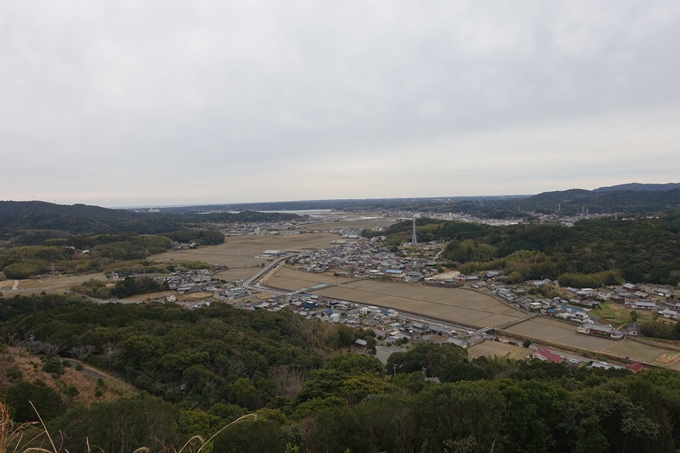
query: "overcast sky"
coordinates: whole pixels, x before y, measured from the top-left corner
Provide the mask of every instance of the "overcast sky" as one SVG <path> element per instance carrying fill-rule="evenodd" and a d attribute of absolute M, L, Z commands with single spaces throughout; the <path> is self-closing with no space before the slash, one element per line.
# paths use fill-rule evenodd
<path fill-rule="evenodd" d="M 197 1 L 19 1 L 0 3 L 0 199 L 37 200 L 117 206 L 136 206 L 316 199 L 523 194 L 633 182 L 680 182 L 680 1 L 423 1 Z"/>

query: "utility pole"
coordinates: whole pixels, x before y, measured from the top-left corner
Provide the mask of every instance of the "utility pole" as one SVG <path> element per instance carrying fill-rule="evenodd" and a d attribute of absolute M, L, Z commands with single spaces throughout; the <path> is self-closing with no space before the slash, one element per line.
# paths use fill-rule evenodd
<path fill-rule="evenodd" d="M 51 264 L 51 282 L 50 284 L 51 288 L 51 292 L 54 292 L 55 290 L 55 266 L 53 261 Z"/>

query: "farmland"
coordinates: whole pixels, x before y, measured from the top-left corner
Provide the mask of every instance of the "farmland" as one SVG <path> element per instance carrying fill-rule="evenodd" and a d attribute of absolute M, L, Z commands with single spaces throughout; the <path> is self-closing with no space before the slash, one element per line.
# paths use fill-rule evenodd
<path fill-rule="evenodd" d="M 604 337 L 598 337 L 590 335 L 581 334 L 576 331 L 576 326 L 566 323 L 551 319 L 543 318 L 533 318 L 533 319 L 520 323 L 505 329 L 510 332 L 534 338 L 593 351 L 602 351 L 615 344 L 617 341 Z"/>
<path fill-rule="evenodd" d="M 605 352 L 616 355 L 620 357 L 630 357 L 631 360 L 638 361 L 664 367 L 668 367 L 676 370 L 680 370 L 680 352 L 662 346 L 651 345 L 630 339 L 626 339 L 611 346 Z"/>
<path fill-rule="evenodd" d="M 437 288 L 418 285 L 408 285 L 404 284 L 378 281 L 358 281 L 315 290 L 314 293 L 328 297 L 388 308 L 481 328 L 489 326 L 495 326 L 519 319 L 525 316 L 521 311 L 509 307 L 490 296 L 463 289 Z"/>
<path fill-rule="evenodd" d="M 318 274 L 301 271 L 285 266 L 279 269 L 276 273 L 271 274 L 263 279 L 262 283 L 272 287 L 291 291 L 323 284 L 344 284 L 355 281 L 354 279 L 338 277 L 325 274 Z"/>
<path fill-rule="evenodd" d="M 230 270 L 216 277 L 228 280 L 249 277 L 255 274 L 260 266 L 268 261 L 264 258 L 257 258 L 264 251 L 269 249 L 298 251 L 330 246 L 332 240 L 338 239 L 339 235 L 328 233 L 307 233 L 298 235 L 276 236 L 241 236 L 225 238 L 224 244 L 187 250 L 177 250 L 151 256 L 153 260 L 160 262 L 174 261 L 201 261 L 213 264 L 220 264 L 228 266 Z"/>

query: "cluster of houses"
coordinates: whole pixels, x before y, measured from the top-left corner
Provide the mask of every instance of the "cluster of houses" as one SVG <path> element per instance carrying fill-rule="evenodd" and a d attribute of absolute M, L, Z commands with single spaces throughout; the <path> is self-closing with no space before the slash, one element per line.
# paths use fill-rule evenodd
<path fill-rule="evenodd" d="M 234 306 L 245 309 L 260 309 L 275 312 L 285 309 L 290 310 L 306 319 L 318 319 L 323 322 L 344 324 L 354 327 L 372 329 L 389 344 L 405 342 L 425 342 L 443 344 L 453 344 L 465 348 L 478 344 L 492 337 L 488 332 L 472 331 L 459 327 L 415 320 L 407 316 L 402 315 L 396 310 L 364 305 L 302 292 L 289 295 L 270 295 L 264 294 L 261 301 L 253 303 L 246 300 L 234 302 Z"/>
<path fill-rule="evenodd" d="M 532 312 L 537 312 L 546 316 L 551 316 L 578 324 L 578 332 L 586 334 L 603 336 L 619 339 L 627 335 L 638 336 L 639 330 L 637 323 L 627 324 L 618 329 L 608 325 L 599 324 L 588 315 L 589 311 L 597 307 L 603 302 L 610 301 L 624 305 L 627 309 L 652 311 L 660 316 L 680 321 L 680 303 L 674 301 L 674 294 L 672 290 L 655 287 L 639 287 L 630 283 L 596 290 L 589 288 L 563 288 L 568 297 L 555 297 L 551 299 L 528 294 L 527 290 L 519 286 L 491 283 L 487 285 L 483 283 L 475 286 L 486 285 L 491 292 L 522 309 Z M 544 285 L 557 283 L 546 279 L 530 282 L 530 286 L 538 288 Z"/>
<path fill-rule="evenodd" d="M 281 236 L 296 235 L 300 234 L 302 230 L 309 232 L 309 225 L 320 225 L 319 229 L 311 232 L 316 233 L 326 232 L 338 234 L 346 239 L 360 239 L 361 228 L 322 228 L 326 224 L 331 224 L 348 220 L 346 216 L 340 216 L 335 213 L 333 215 L 300 217 L 294 220 L 274 222 L 258 222 L 234 224 L 219 231 L 227 237 L 244 236 Z"/>
<path fill-rule="evenodd" d="M 437 263 L 434 258 L 438 249 L 432 244 L 428 244 L 423 248 L 425 257 L 419 257 L 403 256 L 403 253 L 395 253 L 379 245 L 379 238 L 369 241 L 353 241 L 337 240 L 331 248 L 319 249 L 312 251 L 305 251 L 287 260 L 289 264 L 298 264 L 301 270 L 314 273 L 333 272 L 335 276 L 359 278 L 384 278 L 412 282 L 417 282 L 425 279 L 437 273 Z"/>

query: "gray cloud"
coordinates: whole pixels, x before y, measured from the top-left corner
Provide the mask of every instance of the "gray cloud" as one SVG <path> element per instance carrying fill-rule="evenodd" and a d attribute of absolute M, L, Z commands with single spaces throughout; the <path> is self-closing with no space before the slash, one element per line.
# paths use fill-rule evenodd
<path fill-rule="evenodd" d="M 675 2 L 398 2 L 199 2 L 7 2 L 0 7 L 0 155 L 5 170 L 0 181 L 0 198 L 51 200 L 109 205 L 194 203 L 325 198 L 529 193 L 578 186 L 587 188 L 628 181 L 668 182 L 680 174 L 679 132 L 680 106 L 680 6 Z"/>

